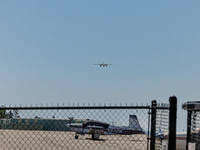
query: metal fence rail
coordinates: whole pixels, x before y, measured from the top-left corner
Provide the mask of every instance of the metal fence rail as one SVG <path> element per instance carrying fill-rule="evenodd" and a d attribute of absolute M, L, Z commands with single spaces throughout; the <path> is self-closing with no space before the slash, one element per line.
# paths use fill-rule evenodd
<path fill-rule="evenodd" d="M 1 114 L 4 110 L 5 116 L 0 121 L 1 130 L 0 131 L 0 144 L 2 149 L 61 149 L 98 149 L 134 149 L 147 150 L 149 147 L 149 142 L 148 135 L 150 124 L 149 118 L 150 110 L 150 106 L 66 106 L 55 107 L 0 107 Z M 109 124 L 109 128 L 101 129 L 100 130 L 107 134 L 101 135 L 98 140 L 93 140 L 93 134 L 88 134 L 83 135 L 77 134 L 79 139 L 75 139 L 76 132 L 72 132 L 73 130 L 72 125 L 82 125 L 87 122 L 94 122 L 96 121 L 107 124 Z M 93 124 L 88 124 L 83 130 L 83 126 L 79 131 L 84 133 L 84 129 L 91 128 L 88 126 L 96 126 Z M 133 122 L 133 118 L 137 118 L 138 122 L 135 119 Z"/>

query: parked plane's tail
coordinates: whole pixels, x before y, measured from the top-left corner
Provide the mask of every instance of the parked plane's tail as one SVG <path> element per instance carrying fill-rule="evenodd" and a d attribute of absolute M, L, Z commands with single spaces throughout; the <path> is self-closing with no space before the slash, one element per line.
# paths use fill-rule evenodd
<path fill-rule="evenodd" d="M 139 122 L 136 115 L 129 115 L 129 127 L 135 129 L 137 129 L 141 131 L 142 129 L 140 126 Z"/>

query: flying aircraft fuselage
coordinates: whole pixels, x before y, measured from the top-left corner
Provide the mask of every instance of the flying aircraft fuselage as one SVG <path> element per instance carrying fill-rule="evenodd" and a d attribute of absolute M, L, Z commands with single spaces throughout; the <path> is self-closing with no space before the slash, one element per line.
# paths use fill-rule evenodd
<path fill-rule="evenodd" d="M 112 64 L 107 64 L 103 62 L 104 63 L 98 64 L 92 64 L 95 65 L 99 65 L 100 67 L 104 66 L 102 67 L 107 67 L 109 65 L 114 65 Z"/>

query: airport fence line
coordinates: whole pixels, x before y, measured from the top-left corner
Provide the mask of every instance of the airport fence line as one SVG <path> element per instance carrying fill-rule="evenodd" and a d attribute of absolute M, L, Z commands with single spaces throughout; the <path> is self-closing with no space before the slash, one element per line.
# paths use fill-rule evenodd
<path fill-rule="evenodd" d="M 196 150 L 200 150 L 200 133 L 199 131 L 200 127 L 199 129 L 200 125 L 200 111 L 192 111 L 191 114 L 191 119 L 190 117 L 191 121 L 191 124 L 190 129 L 191 127 L 190 132 L 190 142 L 195 143 L 196 147 L 195 146 Z"/>
<path fill-rule="evenodd" d="M 157 104 L 157 101 L 155 100 L 152 101 L 151 108 L 151 131 L 150 150 L 161 150 L 159 149 L 166 150 L 175 150 L 176 148 L 176 127 L 177 109 L 177 99 L 175 96 L 171 96 L 169 99 L 169 104 Z"/>
<path fill-rule="evenodd" d="M 157 104 L 153 106 L 153 101 L 151 106 L 78 106 L 52 106 L 30 107 L 24 106 L 16 107 L 0 107 L 0 113 L 1 117 L 0 124 L 0 143 L 2 149 L 68 149 L 128 149 L 153 150 L 162 148 L 162 141 L 160 136 L 157 136 L 160 130 L 168 132 L 169 126 L 169 104 Z"/>
<path fill-rule="evenodd" d="M 182 105 L 182 108 L 186 110 L 187 110 L 187 129 L 186 146 L 186 150 L 190 149 L 190 147 L 192 147 L 197 150 L 200 150 L 200 101 L 188 101 L 188 102 Z"/>
<path fill-rule="evenodd" d="M 169 104 L 159 103 L 157 104 L 156 113 L 156 131 L 155 135 L 156 133 L 155 144 L 155 149 L 159 150 L 164 149 L 162 146 L 162 140 L 164 136 L 164 133 L 169 133 Z"/>
<path fill-rule="evenodd" d="M 20 149 L 36 149 L 40 148 L 51 149 L 139 149 L 147 149 L 147 145 L 148 143 L 146 131 L 149 131 L 149 118 L 150 106 L 70 106 L 66 107 L 63 106 L 59 107 L 4 107 L 6 117 L 1 120 L 1 143 L 1 148 L 13 148 L 17 147 Z M 103 124 L 109 124 L 109 127 L 99 130 L 103 131 L 98 140 L 93 140 L 93 133 L 82 135 L 88 132 L 96 125 L 96 128 L 100 127 L 99 122 Z M 90 121 L 98 124 L 90 124 L 84 128 L 76 125 L 81 125 Z M 72 132 L 74 130 L 80 133 Z"/>
<path fill-rule="evenodd" d="M 167 134 L 169 133 L 169 104 L 163 103 L 157 103 L 157 101 L 155 100 L 152 101 L 151 114 L 151 134 L 150 134 L 152 138 L 150 140 L 150 150 L 159 150 L 164 149 L 162 145 L 162 141 L 164 136 L 164 133 Z M 164 139 L 167 140 L 169 139 Z"/>

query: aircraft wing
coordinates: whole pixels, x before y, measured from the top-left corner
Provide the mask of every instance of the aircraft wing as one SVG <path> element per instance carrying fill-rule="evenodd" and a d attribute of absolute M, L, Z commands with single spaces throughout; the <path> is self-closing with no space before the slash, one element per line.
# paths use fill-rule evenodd
<path fill-rule="evenodd" d="M 95 64 L 95 63 L 92 65 L 103 65 L 101 64 Z"/>
<path fill-rule="evenodd" d="M 101 126 L 88 126 L 90 129 L 85 133 L 89 134 L 93 134 L 93 133 L 101 135 L 105 135 L 104 131 L 102 130 L 105 129 Z"/>
<path fill-rule="evenodd" d="M 87 128 L 86 127 L 90 129 L 85 133 L 88 134 L 92 134 L 92 138 L 95 139 L 99 139 L 99 136 L 102 135 L 106 135 L 106 132 L 105 134 L 104 129 L 106 130 L 109 126 L 109 124 L 97 121 L 94 121 L 90 120 L 88 121 L 83 124 L 83 128 Z"/>
<path fill-rule="evenodd" d="M 90 121 L 86 121 L 83 125 L 83 128 L 87 127 L 95 129 L 106 129 L 110 126 L 109 125 L 108 123 L 103 123 L 103 122 L 88 120 Z"/>

